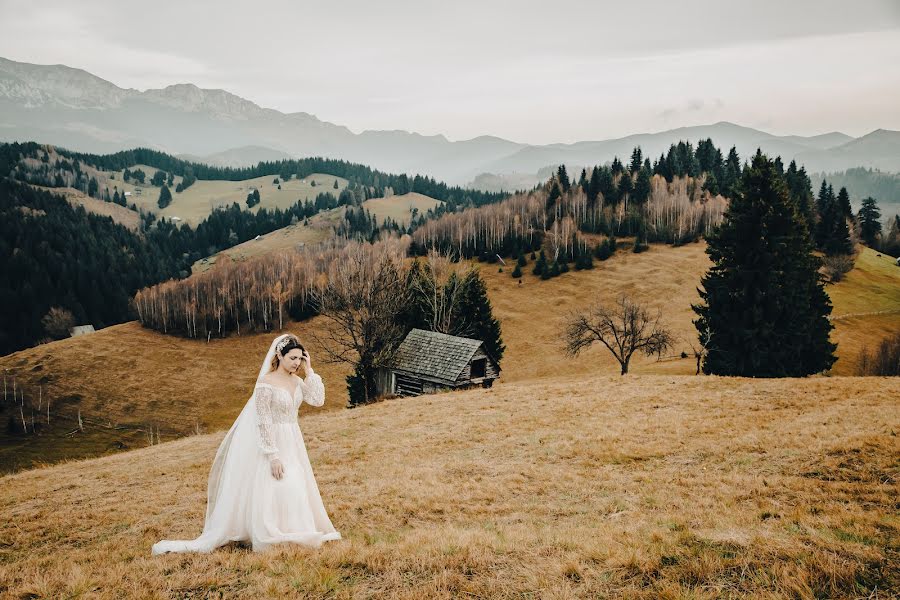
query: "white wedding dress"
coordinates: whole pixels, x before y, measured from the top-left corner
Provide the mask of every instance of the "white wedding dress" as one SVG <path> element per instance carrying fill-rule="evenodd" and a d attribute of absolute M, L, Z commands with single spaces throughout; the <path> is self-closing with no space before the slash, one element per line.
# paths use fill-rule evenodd
<path fill-rule="evenodd" d="M 313 406 L 322 406 L 324 402 L 324 385 L 318 373 L 310 372 L 305 381 L 297 377 L 295 392 L 262 381 L 280 336 L 272 344 L 261 369 L 253 394 L 218 448 L 209 476 L 207 511 L 202 535 L 193 540 L 164 540 L 152 545 L 152 555 L 170 552 L 208 552 L 231 541 L 250 542 L 254 551 L 261 551 L 274 544 L 288 542 L 317 547 L 325 541 L 342 539 L 326 513 L 311 466 L 297 417 L 299 406 L 304 401 Z M 270 461 L 277 458 L 282 462 L 285 472 L 279 481 L 271 473 Z"/>

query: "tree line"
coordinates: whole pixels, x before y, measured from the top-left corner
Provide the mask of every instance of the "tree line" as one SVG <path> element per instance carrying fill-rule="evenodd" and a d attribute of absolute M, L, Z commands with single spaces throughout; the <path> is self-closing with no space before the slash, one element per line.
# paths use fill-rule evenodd
<path fill-rule="evenodd" d="M 162 332 L 196 338 L 282 329 L 287 319 L 301 320 L 321 314 L 324 325 L 321 333 L 314 333 L 331 361 L 350 363 L 354 373 L 347 380 L 352 406 L 374 400 L 378 368 L 388 366 L 393 353 L 407 333 L 415 327 L 484 340 L 486 350 L 499 362 L 504 351 L 499 322 L 493 317 L 486 287 L 477 270 L 467 269 L 445 257 L 431 256 L 426 264 L 406 261 L 406 243 L 396 238 L 371 243 L 335 238 L 311 247 L 262 256 L 239 262 L 219 262 L 217 268 L 182 281 L 170 281 L 137 291 L 134 301 L 141 324 Z"/>

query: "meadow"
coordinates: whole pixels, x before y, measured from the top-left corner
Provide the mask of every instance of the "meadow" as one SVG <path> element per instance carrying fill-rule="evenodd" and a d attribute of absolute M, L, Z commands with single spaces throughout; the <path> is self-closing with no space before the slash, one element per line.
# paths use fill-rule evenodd
<path fill-rule="evenodd" d="M 813 377 L 796 381 L 639 374 L 585 375 L 506 382 L 493 388 L 391 400 L 352 410 L 302 415 L 300 420 L 324 502 L 343 539 L 316 550 L 282 545 L 258 555 L 235 543 L 207 555 L 149 555 L 156 540 L 195 537 L 202 530 L 208 469 L 223 432 L 191 436 L 161 445 L 9 475 L 0 480 L 0 596 L 14 598 L 234 598 L 257 597 L 346 598 L 888 598 L 900 593 L 897 431 L 896 382 L 886 378 Z"/>

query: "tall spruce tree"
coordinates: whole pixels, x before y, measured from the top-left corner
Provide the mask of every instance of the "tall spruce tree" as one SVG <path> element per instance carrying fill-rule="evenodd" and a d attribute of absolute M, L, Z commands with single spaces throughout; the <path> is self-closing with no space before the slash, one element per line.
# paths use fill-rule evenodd
<path fill-rule="evenodd" d="M 858 219 L 860 227 L 860 235 L 867 246 L 874 249 L 881 231 L 881 214 L 875 199 L 871 197 L 867 197 L 862 202 L 862 206 L 858 214 Z"/>
<path fill-rule="evenodd" d="M 499 363 L 505 350 L 501 335 L 501 329 L 499 321 L 493 316 L 485 282 L 477 271 L 473 270 L 464 281 L 465 290 L 464 297 L 460 311 L 466 326 L 466 332 L 455 333 L 483 341 L 483 349 Z"/>
<path fill-rule="evenodd" d="M 853 248 L 848 224 L 839 200 L 834 195 L 829 185 L 829 193 L 824 215 L 820 224 L 822 228 L 822 250 L 829 256 L 850 254 Z"/>
<path fill-rule="evenodd" d="M 694 321 L 707 352 L 702 370 L 708 374 L 759 377 L 804 376 L 829 369 L 835 360 L 835 345 L 828 339 L 832 326 L 827 318 L 832 308 L 818 272 L 821 262 L 814 254 L 804 221 L 773 161 L 757 152 L 750 166 L 744 170 L 738 191 L 733 197 L 722 223 L 708 238 L 707 252 L 714 264 L 702 280 L 701 304 L 691 306 L 700 318 Z"/>
<path fill-rule="evenodd" d="M 159 196 L 158 201 L 158 207 L 162 209 L 166 208 L 172 201 L 172 196 L 168 186 L 162 185 Z"/>
<path fill-rule="evenodd" d="M 561 164 L 558 169 L 557 174 L 557 179 L 561 188 L 562 192 L 565 193 L 569 191 L 571 184 L 564 164 Z"/>
<path fill-rule="evenodd" d="M 852 218 L 853 214 L 848 192 L 845 186 L 841 188 L 837 196 L 837 200 L 841 215 L 845 218 Z"/>
<path fill-rule="evenodd" d="M 631 173 L 635 173 L 641 168 L 643 160 L 641 148 L 638 146 L 634 148 L 631 156 L 630 171 Z"/>

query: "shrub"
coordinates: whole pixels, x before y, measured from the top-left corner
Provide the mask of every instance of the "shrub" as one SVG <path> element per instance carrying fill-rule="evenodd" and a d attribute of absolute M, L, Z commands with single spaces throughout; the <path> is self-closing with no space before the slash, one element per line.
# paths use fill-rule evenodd
<path fill-rule="evenodd" d="M 833 284 L 842 280 L 844 275 L 852 269 L 854 265 L 853 257 L 850 255 L 837 255 L 833 256 L 825 256 L 823 268 L 825 274 Z"/>
<path fill-rule="evenodd" d="M 858 374 L 865 376 L 900 376 L 900 331 L 882 340 L 875 351 L 870 354 L 868 348 L 864 347 L 858 361 Z"/>

